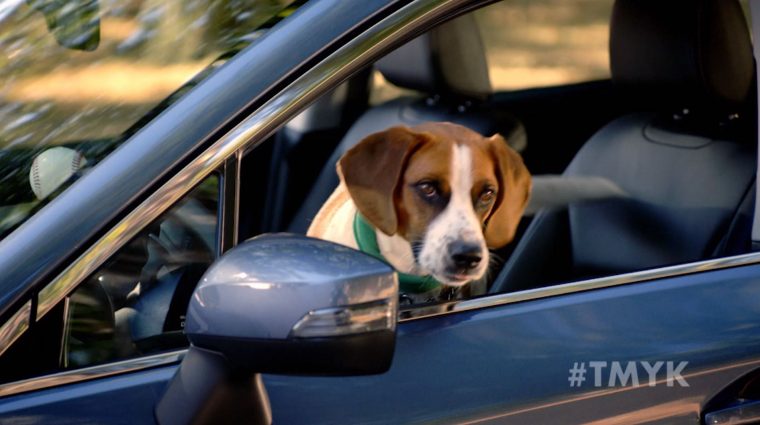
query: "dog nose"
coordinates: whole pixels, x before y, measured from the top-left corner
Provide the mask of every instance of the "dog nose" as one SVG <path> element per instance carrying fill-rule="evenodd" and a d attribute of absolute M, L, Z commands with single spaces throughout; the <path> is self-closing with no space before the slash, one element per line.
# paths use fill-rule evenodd
<path fill-rule="evenodd" d="M 466 269 L 472 269 L 476 267 L 482 259 L 481 248 L 479 245 L 470 243 L 460 242 L 454 242 L 449 245 L 449 252 L 453 261 L 457 268 Z"/>

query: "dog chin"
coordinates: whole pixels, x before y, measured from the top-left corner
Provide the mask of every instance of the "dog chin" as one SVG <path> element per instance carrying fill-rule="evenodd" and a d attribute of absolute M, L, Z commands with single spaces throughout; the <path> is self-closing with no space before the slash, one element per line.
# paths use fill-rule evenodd
<path fill-rule="evenodd" d="M 454 287 L 461 287 L 472 281 L 479 279 L 481 276 L 472 275 L 468 275 L 444 274 L 437 274 L 433 274 L 434 278 L 444 285 Z"/>

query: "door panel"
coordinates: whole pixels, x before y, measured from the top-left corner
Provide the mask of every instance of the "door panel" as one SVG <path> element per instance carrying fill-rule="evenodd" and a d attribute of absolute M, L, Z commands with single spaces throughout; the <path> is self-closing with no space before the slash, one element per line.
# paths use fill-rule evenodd
<path fill-rule="evenodd" d="M 477 420 L 516 423 L 579 423 L 613 417 L 625 423 L 665 420 L 672 423 L 696 423 L 702 405 L 729 383 L 760 365 L 760 266 L 756 265 L 672 278 L 400 323 L 395 359 L 391 370 L 382 376 L 351 378 L 303 378 L 267 376 L 266 382 L 276 423 L 392 423 L 418 421 Z M 608 362 L 657 361 L 689 362 L 681 372 L 689 387 L 670 386 L 663 380 L 650 388 L 645 371 L 639 366 L 640 387 L 608 387 L 609 367 L 602 374 L 602 387 L 593 387 L 594 373 L 589 368 L 583 386 L 570 388 L 567 375 L 576 362 L 604 361 Z M 657 378 L 665 378 L 664 367 Z"/>
<path fill-rule="evenodd" d="M 760 265 L 753 265 L 483 309 L 401 323 L 393 366 L 388 373 L 378 376 L 346 378 L 313 378 L 270 376 L 265 377 L 275 423 L 388 423 L 465 421 L 469 423 L 582 423 L 614 418 L 613 423 L 638 423 L 664 421 L 671 423 L 697 423 L 702 406 L 726 386 L 760 366 Z M 34 419 L 52 423 L 96 422 L 101 423 L 150 423 L 153 409 L 175 367 L 167 367 L 4 398 L 0 406 L 1 421 Z M 589 367 L 582 387 L 569 387 L 568 375 L 575 362 L 652 361 L 689 361 L 681 374 L 689 386 L 669 386 L 662 378 L 651 388 L 643 370 L 639 368 L 640 386 L 607 386 L 609 368 L 602 374 L 604 386 L 593 387 L 594 373 Z"/>
<path fill-rule="evenodd" d="M 25 394 L 21 394 L 5 398 L 0 403 L 0 423 L 23 424 L 34 423 L 57 424 L 155 424 L 153 409 L 163 393 L 166 383 L 174 374 L 176 366 L 169 366 L 128 374 L 57 387 Z"/>

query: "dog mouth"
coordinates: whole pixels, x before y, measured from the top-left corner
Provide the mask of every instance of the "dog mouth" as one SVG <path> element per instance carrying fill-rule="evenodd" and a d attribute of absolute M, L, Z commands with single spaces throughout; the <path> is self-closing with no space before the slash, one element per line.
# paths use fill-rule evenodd
<path fill-rule="evenodd" d="M 454 286 L 460 286 L 478 278 L 478 276 L 474 274 L 462 272 L 445 272 L 439 276 L 434 276 L 438 281 L 445 285 Z"/>
<path fill-rule="evenodd" d="M 483 275 L 485 271 L 478 268 L 456 268 L 451 266 L 436 270 L 435 268 L 427 268 L 427 269 L 418 263 L 418 273 L 430 275 L 443 285 L 453 286 L 457 287 L 462 286 L 470 282 L 480 279 Z"/>

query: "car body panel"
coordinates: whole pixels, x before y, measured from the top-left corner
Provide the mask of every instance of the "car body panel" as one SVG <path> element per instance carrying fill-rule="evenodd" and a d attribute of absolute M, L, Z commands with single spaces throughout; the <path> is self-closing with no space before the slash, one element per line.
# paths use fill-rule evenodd
<path fill-rule="evenodd" d="M 396 423 L 454 421 L 529 423 L 554 423 L 558 417 L 568 424 L 615 418 L 628 422 L 663 420 L 673 423 L 695 423 L 703 406 L 729 383 L 760 367 L 760 264 L 603 289 L 403 322 L 399 325 L 395 357 L 390 372 L 377 376 L 344 378 L 264 377 L 276 423 Z M 0 419 L 7 422 L 35 416 L 49 423 L 68 423 L 77 418 L 100 418 L 96 422 L 119 423 L 123 419 L 143 421 L 147 416 L 146 407 L 156 403 L 176 367 L 170 366 L 135 373 L 78 383 L 5 398 L 0 405 Z M 639 367 L 640 386 L 608 386 L 609 369 L 602 374 L 602 386 L 593 387 L 593 371 L 588 369 L 583 387 L 570 387 L 567 374 L 575 362 L 606 361 L 661 361 L 689 362 L 682 374 L 689 387 L 661 379 L 651 388 L 645 375 Z M 122 415 L 112 415 L 126 406 L 137 406 Z M 92 405 L 108 407 L 102 415 Z"/>
<path fill-rule="evenodd" d="M 76 424 L 80 423 L 143 424 L 154 423 L 153 408 L 162 394 L 167 383 L 176 370 L 176 366 L 166 366 L 122 375 L 72 384 L 4 398 L 0 404 L 0 423 L 25 423 Z"/>
<path fill-rule="evenodd" d="M 625 423 L 635 422 L 636 415 L 660 415 L 659 420 L 677 420 L 694 423 L 701 407 L 724 386 L 760 365 L 760 264 L 562 296 L 400 323 L 395 357 L 391 370 L 382 376 L 359 378 L 314 378 L 266 377 L 275 422 L 283 423 L 374 423 L 492 419 L 512 423 L 553 423 L 560 417 L 563 423 L 582 423 L 629 414 Z M 585 386 L 571 388 L 568 381 L 569 369 L 577 362 L 602 361 L 689 361 L 683 375 L 690 387 L 668 386 L 665 381 L 649 388 L 640 369 L 642 387 L 607 387 L 607 372 L 600 388 L 592 387 L 593 370 L 589 369 Z"/>
<path fill-rule="evenodd" d="M 465 421 L 511 423 L 554 423 L 560 417 L 563 423 L 580 423 L 615 418 L 626 423 L 651 420 L 666 420 L 672 423 L 695 423 L 704 404 L 728 384 L 760 367 L 760 265 L 750 265 L 529 301 L 402 322 L 398 328 L 396 352 L 390 372 L 378 376 L 339 378 L 268 376 L 264 377 L 276 423 L 389 423 Z M 145 418 L 145 404 L 154 405 L 175 368 L 171 366 L 7 397 L 0 404 L 0 420 L 11 421 L 34 415 L 45 418 L 45 423 L 66 423 L 75 418 L 102 418 L 105 423 L 121 423 L 118 415 L 92 416 L 98 412 L 90 407 L 76 414 L 71 405 L 138 406 L 130 418 Z M 663 378 L 650 388 L 644 371 L 639 367 L 640 386 L 608 386 L 608 369 L 602 374 L 602 385 L 595 388 L 592 370 L 588 369 L 583 387 L 570 387 L 568 380 L 569 369 L 577 362 L 604 361 L 659 361 L 689 362 L 682 374 L 689 386 L 683 388 L 675 380 L 671 387 Z M 118 400 L 101 396 L 110 392 L 118 393 Z"/>

